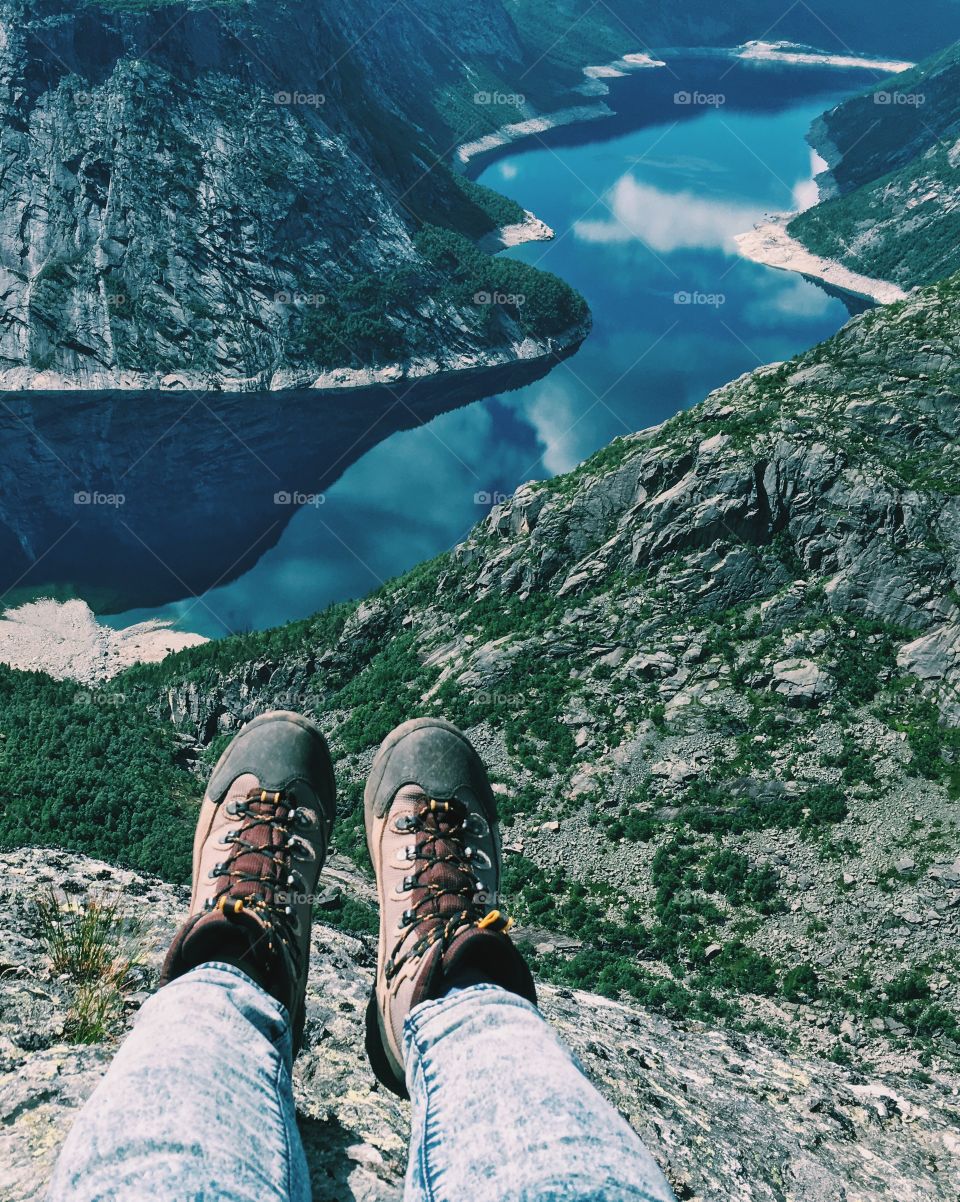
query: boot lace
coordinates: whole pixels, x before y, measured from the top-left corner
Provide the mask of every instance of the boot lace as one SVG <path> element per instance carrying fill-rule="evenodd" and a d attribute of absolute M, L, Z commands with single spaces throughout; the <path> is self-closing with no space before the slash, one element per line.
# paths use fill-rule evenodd
<path fill-rule="evenodd" d="M 483 853 L 467 844 L 468 835 L 475 833 L 473 816 L 458 799 L 437 799 L 424 797 L 413 813 L 398 820 L 398 829 L 415 833 L 416 837 L 412 855 L 414 871 L 404 879 L 404 889 L 412 892 L 411 905 L 403 914 L 401 922 L 403 933 L 385 967 L 386 980 L 394 978 L 409 961 L 420 957 L 439 944 L 441 957 L 457 936 L 468 929 L 489 930 L 505 934 L 514 923 L 497 909 L 487 911 L 485 891 L 475 871 Z"/>
<path fill-rule="evenodd" d="M 223 882 L 206 902 L 207 911 L 218 910 L 229 918 L 252 917 L 262 928 L 267 941 L 267 951 L 272 954 L 282 945 L 295 962 L 299 959 L 300 923 L 293 903 L 298 893 L 306 894 L 306 883 L 295 865 L 316 860 L 316 853 L 311 843 L 298 832 L 318 825 L 317 815 L 313 810 L 298 806 L 295 799 L 286 793 L 252 789 L 245 799 L 227 803 L 226 813 L 241 820 L 236 829 L 226 832 L 224 842 L 232 848 L 226 860 L 211 869 L 210 876 Z"/>

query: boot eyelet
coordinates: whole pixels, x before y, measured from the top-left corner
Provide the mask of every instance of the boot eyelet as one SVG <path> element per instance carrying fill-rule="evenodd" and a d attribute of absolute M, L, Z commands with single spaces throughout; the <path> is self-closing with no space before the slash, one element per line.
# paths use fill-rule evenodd
<path fill-rule="evenodd" d="M 463 828 L 465 832 L 475 836 L 485 837 L 489 832 L 489 826 L 482 816 L 476 813 L 471 813 L 464 822 Z"/>
<path fill-rule="evenodd" d="M 302 862 L 312 862 L 316 860 L 316 853 L 314 848 L 305 840 L 298 836 L 294 835 L 287 840 L 285 846 L 286 850 L 293 852 L 294 858 Z"/>

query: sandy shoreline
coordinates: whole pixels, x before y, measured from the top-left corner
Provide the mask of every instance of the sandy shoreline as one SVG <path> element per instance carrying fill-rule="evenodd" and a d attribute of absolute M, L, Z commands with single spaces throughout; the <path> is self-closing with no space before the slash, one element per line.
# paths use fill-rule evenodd
<path fill-rule="evenodd" d="M 916 65 L 910 61 L 873 59 L 865 56 L 832 54 L 785 41 L 770 42 L 755 40 L 747 42 L 733 51 L 734 57 L 750 61 L 802 65 L 827 66 L 843 69 L 863 69 L 879 71 L 890 74 L 902 73 Z"/>
<path fill-rule="evenodd" d="M 534 115 L 522 121 L 507 124 L 479 139 L 461 144 L 455 151 L 455 162 L 463 171 L 476 156 L 488 154 L 529 137 L 566 125 L 613 116 L 613 111 L 603 102 L 592 104 L 570 106 L 550 113 Z M 639 52 L 626 54 L 608 64 L 583 67 L 585 82 L 573 90 L 589 97 L 601 97 L 609 94 L 609 87 L 605 80 L 622 77 L 638 70 L 664 67 L 666 63 L 645 53 Z"/>
<path fill-rule="evenodd" d="M 171 653 L 206 643 L 207 639 L 198 634 L 173 630 L 168 623 L 156 619 L 118 630 L 102 625 L 85 602 L 77 599 L 61 603 L 51 599 L 41 599 L 0 614 L 0 662 L 18 670 L 43 672 L 57 680 L 72 679 L 89 686 L 108 680 L 135 663 L 160 661 Z"/>
<path fill-rule="evenodd" d="M 474 141 L 461 144 L 456 151 L 456 162 L 464 169 L 476 156 L 487 154 L 525 138 L 544 133 L 560 126 L 612 116 L 613 112 L 606 104 L 572 106 L 549 114 L 535 116 L 521 122 L 511 123 Z"/>
<path fill-rule="evenodd" d="M 526 209 L 523 221 L 502 226 L 481 238 L 478 244 L 481 250 L 494 254 L 506 249 L 531 242 L 553 240 L 556 236 L 555 231 L 531 212 Z"/>
<path fill-rule="evenodd" d="M 739 253 L 747 259 L 778 269 L 795 272 L 819 280 L 852 295 L 882 304 L 889 304 L 904 299 L 907 294 L 898 284 L 857 273 L 838 262 L 815 255 L 788 233 L 786 226 L 796 213 L 775 215 L 750 231 L 739 235 L 735 239 Z"/>

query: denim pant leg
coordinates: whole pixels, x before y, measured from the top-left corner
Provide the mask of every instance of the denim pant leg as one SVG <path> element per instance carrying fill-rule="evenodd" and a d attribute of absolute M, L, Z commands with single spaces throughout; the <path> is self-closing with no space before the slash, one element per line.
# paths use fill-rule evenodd
<path fill-rule="evenodd" d="M 461 1202 L 470 1198 L 496 1202 L 675 1202 L 664 1176 L 634 1131 L 584 1076 L 575 1059 L 533 1005 L 501 988 L 483 983 L 415 1007 L 406 1021 L 404 1034 L 407 1082 L 413 1105 L 413 1131 L 404 1202 Z"/>
<path fill-rule="evenodd" d="M 297 1126 L 291 1084 L 291 1039 L 287 1010 L 235 967 L 212 962 L 195 969 L 160 990 L 143 1005 L 135 1026 L 119 1050 L 107 1074 L 80 1112 L 55 1166 L 47 1202 L 143 1202 L 144 1197 L 154 1202 L 310 1202 L 309 1174 Z"/>

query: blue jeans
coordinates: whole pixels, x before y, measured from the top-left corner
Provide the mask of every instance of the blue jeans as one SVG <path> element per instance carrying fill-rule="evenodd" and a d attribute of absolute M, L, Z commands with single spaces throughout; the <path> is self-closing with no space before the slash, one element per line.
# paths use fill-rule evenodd
<path fill-rule="evenodd" d="M 291 1083 L 291 1038 L 286 1010 L 237 968 L 220 963 L 203 965 L 165 987 L 147 1002 L 107 1074 L 81 1112 L 64 1145 L 51 1182 L 48 1202 L 143 1202 L 310 1202 L 309 1172 L 297 1127 Z M 405 1193 L 406 1202 L 461 1202 L 466 1198 L 510 1202 L 674 1202 L 668 1184 L 636 1134 L 585 1078 L 571 1055 L 531 1004 L 493 985 L 477 985 L 416 1007 L 405 1024 L 407 1080 L 413 1105 L 411 1146 Z"/>

